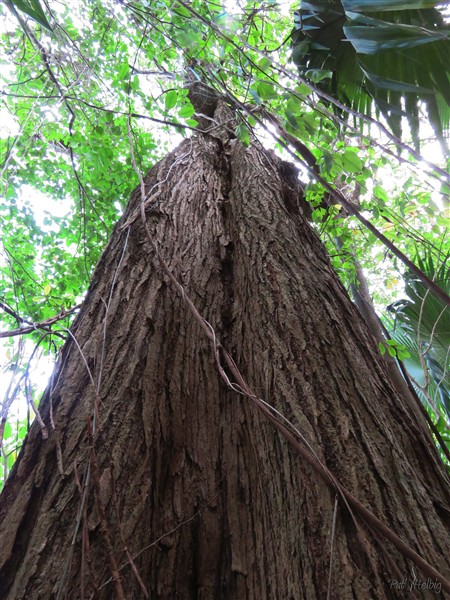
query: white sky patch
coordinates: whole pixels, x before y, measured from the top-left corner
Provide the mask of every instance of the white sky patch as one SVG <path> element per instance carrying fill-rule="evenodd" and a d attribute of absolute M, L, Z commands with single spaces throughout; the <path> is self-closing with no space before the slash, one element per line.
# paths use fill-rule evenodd
<path fill-rule="evenodd" d="M 27 363 L 33 352 L 34 348 L 34 343 L 28 339 L 24 341 L 25 349 L 22 353 L 23 362 L 19 364 L 15 373 L 13 370 L 14 361 L 10 362 L 18 348 L 18 338 L 15 338 L 12 345 L 9 341 L 1 340 L 0 349 L 0 364 L 4 366 L 0 371 L 0 412 L 14 393 L 16 387 L 19 383 L 19 389 L 8 411 L 9 416 L 8 421 L 16 419 L 21 420 L 26 417 L 28 410 L 28 403 L 24 393 L 25 380 L 20 381 L 25 371 Z M 51 376 L 54 366 L 53 358 L 49 356 L 43 356 L 38 350 L 34 356 L 28 371 L 28 378 L 32 388 L 36 390 L 40 393 L 44 390 Z"/>
<path fill-rule="evenodd" d="M 17 121 L 13 115 L 6 109 L 2 108 L 0 111 L 0 139 L 6 139 L 10 137 L 15 136 L 19 133 L 20 127 Z"/>
<path fill-rule="evenodd" d="M 57 200 L 50 197 L 29 185 L 25 184 L 21 186 L 17 199 L 18 207 L 23 209 L 26 206 L 30 207 L 33 213 L 37 225 L 44 230 L 56 231 L 59 229 L 56 225 L 52 226 L 46 223 L 45 219 L 49 217 L 54 217 L 61 218 L 69 215 L 71 211 L 71 202 L 65 199 Z"/>

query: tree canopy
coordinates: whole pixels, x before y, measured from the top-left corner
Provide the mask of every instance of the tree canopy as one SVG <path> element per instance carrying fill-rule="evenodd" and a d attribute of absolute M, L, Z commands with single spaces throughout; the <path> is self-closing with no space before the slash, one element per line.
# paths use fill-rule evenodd
<path fill-rule="evenodd" d="M 347 287 L 357 284 L 357 264 L 365 273 L 376 308 L 385 315 L 391 338 L 381 351 L 414 362 L 416 384 L 445 442 L 449 443 L 448 308 L 419 275 L 449 293 L 447 222 L 443 213 L 450 192 L 442 149 L 448 122 L 449 74 L 442 57 L 448 56 L 449 42 L 444 10 L 439 2 L 385 3 L 386 12 L 373 14 L 365 2 L 260 2 L 79 0 L 70 2 L 10 0 L 0 6 L 3 45 L 1 127 L 2 202 L 0 208 L 2 243 L 0 262 L 0 315 L 3 327 L 6 392 L 2 407 L 2 478 L 11 467 L 31 417 L 37 410 L 42 385 L 33 369 L 45 357 L 57 353 L 86 290 L 93 270 L 138 178 L 131 154 L 142 174 L 185 137 L 190 137 L 198 124 L 189 94 L 193 81 L 207 85 L 237 110 L 235 134 L 245 145 L 255 138 L 277 150 L 286 161 L 296 161 L 311 210 L 311 217 L 328 250 L 334 267 Z M 395 62 L 389 62 L 383 52 L 396 52 Z M 28 415 L 18 405 L 26 399 Z M 411 126 L 400 128 L 402 120 Z"/>

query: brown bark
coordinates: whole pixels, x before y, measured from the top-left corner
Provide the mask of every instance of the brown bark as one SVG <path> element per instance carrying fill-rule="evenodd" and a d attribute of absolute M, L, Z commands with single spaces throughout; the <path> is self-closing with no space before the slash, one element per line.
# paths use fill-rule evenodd
<path fill-rule="evenodd" d="M 147 241 L 139 214 L 140 193 L 137 189 L 96 270 L 87 298 L 71 331 L 88 365 L 72 339 L 66 344 L 54 382 L 42 401 L 42 415 L 50 431 L 50 405 L 55 425 L 53 436 L 44 441 L 35 422 L 0 500 L 0 598 L 6 600 L 64 598 L 110 598 L 122 588 L 127 599 L 148 597 L 166 599 L 326 599 L 333 538 L 330 599 L 403 598 L 408 594 L 390 580 L 427 579 L 381 536 L 361 523 L 358 529 L 340 497 L 333 531 L 335 492 L 288 444 L 247 400 L 226 388 L 218 375 L 213 349 L 181 298 L 177 297 Z M 426 443 L 391 384 L 368 330 L 332 270 L 319 239 L 297 211 L 290 187 L 281 180 L 278 160 L 268 152 L 206 136 L 186 141 L 146 175 L 146 190 L 156 195 L 147 213 L 156 243 L 171 270 L 232 355 L 251 387 L 292 421 L 338 480 L 442 574 L 449 576 L 447 559 L 450 554 L 448 481 L 434 449 Z M 430 587 L 408 593 L 417 598 L 430 598 Z M 89 448 L 88 419 L 93 419 L 94 448 Z M 120 587 L 110 579 L 117 566 L 121 576 Z"/>

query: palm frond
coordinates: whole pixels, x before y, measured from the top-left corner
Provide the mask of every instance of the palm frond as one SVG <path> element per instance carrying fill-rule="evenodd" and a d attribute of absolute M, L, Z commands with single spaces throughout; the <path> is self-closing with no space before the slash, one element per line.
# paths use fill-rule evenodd
<path fill-rule="evenodd" d="M 51 26 L 43 10 L 39 0 L 6 0 L 6 5 L 21 22 L 17 12 L 18 10 L 24 13 L 40 25 L 49 31 L 53 31 Z"/>
<path fill-rule="evenodd" d="M 450 345 L 450 314 L 447 306 L 438 298 L 432 294 L 414 275 L 406 273 L 404 277 L 405 281 L 405 289 L 408 299 L 397 301 L 387 308 L 393 318 L 385 316 L 383 320 L 392 338 L 401 343 L 407 348 L 411 356 L 404 361 L 407 369 L 413 379 L 417 383 L 419 395 L 423 398 L 422 390 L 428 382 L 428 394 L 438 398 L 442 407 L 450 419 L 450 381 L 448 372 Z M 450 292 L 450 272 L 448 260 L 443 260 L 437 266 L 433 257 L 430 253 L 423 258 L 417 257 L 416 262 L 421 270 L 437 283 L 446 292 Z"/>
<path fill-rule="evenodd" d="M 359 0 L 315 0 L 302 3 L 296 14 L 295 27 L 292 35 L 293 58 L 303 77 L 316 82 L 331 95 L 354 110 L 361 112 L 382 114 L 395 134 L 401 135 L 401 117 L 407 117 L 415 145 L 419 146 L 418 125 L 419 108 L 421 104 L 426 107 L 428 119 L 442 145 L 446 148 L 445 135 L 449 130 L 450 78 L 448 58 L 450 54 L 450 29 L 437 8 L 438 2 L 423 1 L 401 2 L 366 2 Z"/>

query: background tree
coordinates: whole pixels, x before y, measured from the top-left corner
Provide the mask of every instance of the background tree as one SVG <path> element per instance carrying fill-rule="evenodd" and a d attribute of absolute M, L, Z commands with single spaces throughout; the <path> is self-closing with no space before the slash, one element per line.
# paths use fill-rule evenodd
<path fill-rule="evenodd" d="M 21 19 L 27 38 L 18 29 L 7 34 L 11 56 L 20 50 L 18 92 L 6 90 L 6 105 L 22 128 L 8 143 L 4 163 L 9 201 L 4 210 L 6 320 L 16 319 L 20 335 L 29 330 L 46 353 L 66 330 L 53 324 L 67 318 L 114 223 L 130 184 L 130 173 L 139 174 L 150 151 L 154 162 L 158 152 L 153 131 L 139 131 L 135 122 L 150 121 L 189 133 L 189 137 L 140 182 L 101 259 L 21 455 L 2 495 L 1 593 L 6 597 L 110 597 L 114 586 L 116 597 L 323 597 L 397 597 L 401 592 L 392 583 L 403 575 L 411 584 L 429 577 L 430 585 L 445 586 L 448 535 L 445 519 L 449 485 L 421 415 L 392 389 L 377 348 L 330 268 L 326 254 L 304 217 L 310 214 L 293 167 L 261 148 L 252 128 L 275 130 L 279 145 L 298 156 L 311 173 L 306 195 L 325 240 L 340 237 L 340 254 L 332 258 L 351 284 L 352 262 L 344 263 L 351 249 L 365 263 L 361 249 L 370 243 L 342 211 L 354 191 L 363 189 L 363 208 L 398 227 L 395 251 L 401 259 L 410 239 L 428 249 L 442 232 L 438 216 L 421 235 L 411 226 L 425 221 L 419 200 L 430 197 L 408 171 L 409 186 L 423 195 L 413 198 L 417 215 L 405 224 L 389 203 L 375 175 L 388 162 L 361 130 L 341 137 L 335 118 L 306 85 L 290 89 L 285 83 L 296 76 L 283 66 L 285 47 L 278 44 L 291 24 L 268 4 L 234 15 L 203 2 L 153 8 L 104 2 L 48 16 L 52 37 Z M 63 193 L 76 200 L 71 213 L 39 223 L 39 210 L 27 210 L 25 182 L 54 195 Z M 20 374 L 20 357 L 15 357 L 18 382 L 9 398 L 23 389 L 33 401 L 28 368 Z M 206 84 L 214 102 L 201 105 L 193 91 Z M 82 9 L 92 24 L 79 36 Z M 66 245 L 47 245 L 55 230 Z M 198 125 L 204 132 L 192 137 L 189 131 Z M 323 185 L 334 202 L 324 201 Z M 62 274 L 54 261 L 70 270 Z"/>

